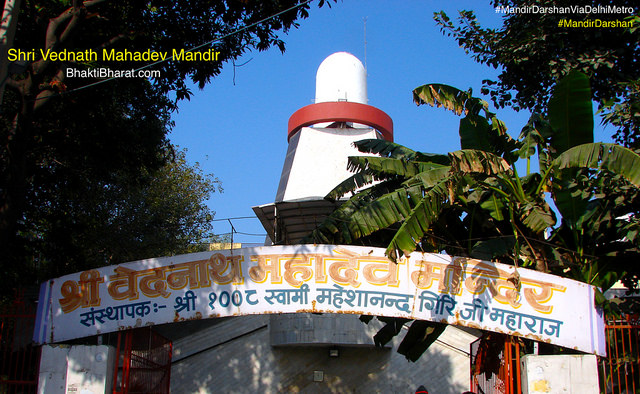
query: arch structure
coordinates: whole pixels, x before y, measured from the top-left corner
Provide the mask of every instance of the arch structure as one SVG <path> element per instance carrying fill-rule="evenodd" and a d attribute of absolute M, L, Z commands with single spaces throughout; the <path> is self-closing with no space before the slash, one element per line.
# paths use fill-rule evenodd
<path fill-rule="evenodd" d="M 595 288 L 591 285 L 519 267 L 520 287 L 516 288 L 509 279 L 514 273 L 514 266 L 460 257 L 414 252 L 395 263 L 385 258 L 384 249 L 338 245 L 296 245 L 260 247 L 198 253 L 145 260 L 89 270 L 50 280 L 42 285 L 34 340 L 38 343 L 53 343 L 136 327 L 197 319 L 269 313 L 346 313 L 419 319 L 471 327 L 534 339 L 600 355 L 606 355 L 603 318 L 594 306 Z"/>

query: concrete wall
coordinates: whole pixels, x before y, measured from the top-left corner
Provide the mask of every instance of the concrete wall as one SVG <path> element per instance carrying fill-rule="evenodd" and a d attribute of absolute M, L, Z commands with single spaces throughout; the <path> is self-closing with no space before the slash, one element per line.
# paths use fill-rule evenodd
<path fill-rule="evenodd" d="M 355 141 L 378 138 L 376 131 L 372 129 L 330 128 L 316 128 L 304 127 L 290 139 L 276 196 L 275 202 L 314 198 L 322 200 L 331 190 L 344 180 L 353 175 L 347 168 L 348 156 L 366 156 L 352 145 Z"/>
<path fill-rule="evenodd" d="M 90 394 L 99 394 L 111 392 L 115 359 L 115 351 L 113 347 L 103 345 L 97 346 L 75 345 L 71 346 L 63 345 L 44 345 L 42 349 L 39 372 L 38 389 L 38 394 L 62 394 L 67 393 Z"/>
<path fill-rule="evenodd" d="M 469 389 L 469 344 L 476 336 L 450 326 L 445 332 L 416 363 L 412 363 L 394 351 L 401 338 L 394 341 L 394 349 L 367 346 L 351 347 L 338 347 L 339 357 L 329 357 L 330 346 L 270 346 L 269 316 L 249 316 L 231 319 L 174 342 L 174 358 L 171 373 L 171 392 L 176 393 L 274 393 L 278 392 L 335 393 L 383 392 L 413 393 L 418 386 L 423 385 L 432 393 L 460 393 Z"/>
<path fill-rule="evenodd" d="M 597 359 L 595 355 L 525 355 L 522 361 L 522 388 L 523 394 L 564 393 L 599 394 L 599 389 Z"/>
<path fill-rule="evenodd" d="M 360 321 L 358 315 L 349 315 L 296 313 L 292 314 L 271 315 L 269 320 L 270 342 L 272 346 L 295 345 L 343 345 L 347 346 L 356 345 L 365 345 L 374 346 L 373 337 L 383 325 L 374 319 L 367 326 Z"/>

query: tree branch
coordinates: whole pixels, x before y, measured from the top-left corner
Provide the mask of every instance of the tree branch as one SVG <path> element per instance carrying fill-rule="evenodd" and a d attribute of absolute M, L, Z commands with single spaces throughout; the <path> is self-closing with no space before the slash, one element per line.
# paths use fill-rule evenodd
<path fill-rule="evenodd" d="M 43 90 L 36 96 L 35 101 L 33 108 L 34 113 L 36 111 L 45 104 L 53 97 L 58 94 L 52 88 L 48 88 Z M 63 66 L 52 79 L 52 81 L 62 82 L 65 77 L 65 69 Z"/>
<path fill-rule="evenodd" d="M 89 8 L 96 5 L 110 0 L 88 0 L 83 2 L 83 5 L 85 8 Z"/>
<path fill-rule="evenodd" d="M 58 44 L 64 43 L 68 39 L 72 32 L 81 20 L 83 20 L 86 15 L 86 8 L 82 7 L 74 10 L 73 16 L 71 20 L 67 25 L 63 32 L 61 33 L 57 43 Z"/>
<path fill-rule="evenodd" d="M 72 7 L 63 12 L 55 18 L 50 19 L 45 36 L 45 50 L 52 48 L 57 45 L 64 42 L 68 39 L 80 20 L 84 19 L 88 8 L 94 6 L 109 0 L 94 0 L 84 1 L 81 5 L 79 0 L 74 0 Z M 67 21 L 71 19 L 58 39 L 56 33 L 62 25 Z M 37 65 L 37 71 L 47 66 L 47 64 Z"/>
<path fill-rule="evenodd" d="M 96 49 L 101 49 L 106 48 L 112 45 L 118 41 L 122 39 L 127 37 L 127 34 L 123 33 L 119 34 L 106 41 L 97 47 Z"/>
<path fill-rule="evenodd" d="M 44 49 L 49 49 L 54 47 L 58 40 L 56 34 L 56 32 L 61 25 L 65 22 L 73 17 L 73 8 L 69 8 L 63 12 L 57 17 L 49 20 L 45 37 L 45 44 Z"/>
<path fill-rule="evenodd" d="M 45 36 L 45 50 L 50 49 L 65 42 L 72 34 L 81 21 L 85 19 L 88 7 L 92 7 L 109 0 L 92 0 L 81 2 L 81 0 L 74 0 L 72 7 L 67 9 L 55 18 L 50 19 Z M 42 59 L 32 63 L 33 74 L 38 75 L 47 68 L 51 61 Z M 56 33 L 66 21 L 69 21 L 59 37 Z M 37 101 L 34 108 L 42 106 Z M 40 92 L 37 97 L 40 97 L 44 92 Z M 48 101 L 48 99 L 44 99 L 41 101 Z"/>

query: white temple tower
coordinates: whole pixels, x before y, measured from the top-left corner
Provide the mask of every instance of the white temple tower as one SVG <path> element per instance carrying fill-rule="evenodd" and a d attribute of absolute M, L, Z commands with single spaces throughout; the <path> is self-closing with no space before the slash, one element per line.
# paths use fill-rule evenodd
<path fill-rule="evenodd" d="M 366 70 L 360 61 L 354 56 L 345 52 L 338 52 L 329 56 L 322 62 L 317 71 L 316 78 L 316 96 L 315 103 L 346 101 L 355 102 L 363 104 L 367 104 L 367 93 Z"/>
<path fill-rule="evenodd" d="M 399 345 L 403 335 L 397 337 L 382 349 L 375 347 L 373 336 L 385 324 L 375 319 L 365 326 L 355 314 L 284 313 L 267 315 L 254 315 L 212 320 L 219 322 L 174 342 L 171 376 L 171 392 L 412 392 L 421 384 L 427 385 L 430 392 L 457 394 L 469 388 L 470 365 L 469 345 L 477 336 L 450 326 L 416 363 L 408 363 L 404 356 L 390 349 Z M 324 196 L 343 180 L 351 175 L 346 169 L 348 156 L 363 155 L 351 145 L 355 141 L 370 138 L 393 139 L 393 124 L 387 114 L 367 104 L 366 72 L 360 61 L 349 53 L 339 52 L 322 61 L 317 73 L 315 103 L 297 110 L 289 119 L 288 132 L 289 145 L 275 202 L 253 208 L 269 236 L 268 244 L 294 244 L 307 235 L 339 204 L 324 200 Z"/>
<path fill-rule="evenodd" d="M 339 52 L 331 55 L 322 62 L 317 71 L 315 103 L 301 108 L 290 117 L 288 124 L 288 148 L 279 185 L 274 203 L 264 205 L 253 208 L 273 244 L 293 244 L 311 232 L 335 207 L 334 203 L 324 200 L 325 196 L 342 181 L 352 175 L 347 169 L 348 156 L 364 155 L 352 145 L 355 141 L 378 138 L 393 140 L 393 122 L 385 112 L 367 104 L 366 69 L 355 56 L 345 52 Z"/>
<path fill-rule="evenodd" d="M 384 112 L 367 104 L 366 69 L 356 57 L 346 52 L 338 52 L 327 57 L 319 66 L 316 76 L 316 102 L 297 110 L 290 118 L 288 124 L 288 148 L 275 201 L 276 202 L 252 208 L 268 234 L 267 244 L 295 244 L 314 230 L 342 201 L 332 202 L 323 198 L 342 181 L 352 175 L 347 169 L 348 156 L 364 155 L 353 146 L 353 142 L 368 139 L 393 139 L 393 124 L 391 118 Z M 317 345 L 342 346 L 373 346 L 372 338 L 355 315 L 309 314 L 292 314 L 272 315 L 269 319 L 270 345 L 275 346 Z"/>

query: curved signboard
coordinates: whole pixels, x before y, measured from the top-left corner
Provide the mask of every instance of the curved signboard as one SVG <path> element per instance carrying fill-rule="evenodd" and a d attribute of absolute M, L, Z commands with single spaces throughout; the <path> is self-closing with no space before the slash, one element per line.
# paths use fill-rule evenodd
<path fill-rule="evenodd" d="M 207 252 L 145 260 L 90 270 L 50 280 L 42 285 L 35 338 L 37 343 L 50 343 L 142 326 L 206 318 L 255 314 L 308 312 L 380 315 L 437 321 L 515 335 L 601 355 L 605 354 L 603 318 L 594 305 L 594 287 L 577 281 L 522 268 L 517 270 L 512 266 L 465 258 L 415 252 L 395 264 L 384 257 L 384 249 L 367 247 L 320 245 L 296 245 L 260 247 Z"/>

